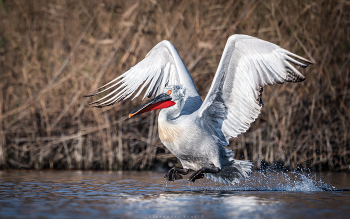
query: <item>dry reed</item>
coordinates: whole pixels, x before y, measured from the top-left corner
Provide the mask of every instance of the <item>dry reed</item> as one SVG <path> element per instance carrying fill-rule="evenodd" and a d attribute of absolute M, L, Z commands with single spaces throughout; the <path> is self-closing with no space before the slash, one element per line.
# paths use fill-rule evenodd
<path fill-rule="evenodd" d="M 350 164 L 350 111 L 349 64 L 350 54 L 350 1 L 286 1 L 282 0 L 178 1 L 92 1 L 40 0 L 35 1 L 16 0 L 3 2 L 6 7 L 0 13 L 0 168 L 113 169 L 150 169 L 158 165 L 178 162 L 171 153 L 163 147 L 158 137 L 157 122 L 157 113 L 147 113 L 131 119 L 125 117 L 141 103 L 141 99 L 101 109 L 87 107 L 87 99 L 82 96 L 124 72 L 141 60 L 156 43 L 166 38 L 174 44 L 192 75 L 200 95 L 204 98 L 209 88 L 228 37 L 235 33 L 251 35 L 267 40 L 315 62 L 314 66 L 302 70 L 307 79 L 303 83 L 279 85 L 265 88 L 263 95 L 265 105 L 260 116 L 247 133 L 232 140 L 229 148 L 234 150 L 236 158 L 253 160 L 258 169 L 263 162 L 280 162 L 290 168 L 302 167 L 317 170 L 349 170 Z"/>

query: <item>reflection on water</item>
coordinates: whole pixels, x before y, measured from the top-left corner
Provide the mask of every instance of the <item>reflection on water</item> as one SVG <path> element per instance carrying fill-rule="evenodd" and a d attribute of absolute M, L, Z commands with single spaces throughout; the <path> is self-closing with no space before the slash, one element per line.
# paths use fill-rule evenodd
<path fill-rule="evenodd" d="M 291 173 L 253 173 L 249 179 L 243 180 L 235 186 L 227 186 L 220 184 L 216 184 L 206 180 L 199 180 L 194 184 L 184 180 L 166 183 L 163 179 L 164 173 L 146 172 L 104 172 L 82 171 L 0 171 L 0 217 L 17 218 L 36 218 L 40 217 L 49 218 L 94 218 L 98 217 L 129 218 L 228 218 L 236 217 L 247 218 L 274 218 L 278 217 L 291 218 L 346 218 L 350 212 L 350 194 L 349 190 L 350 174 L 344 173 L 309 174 Z"/>

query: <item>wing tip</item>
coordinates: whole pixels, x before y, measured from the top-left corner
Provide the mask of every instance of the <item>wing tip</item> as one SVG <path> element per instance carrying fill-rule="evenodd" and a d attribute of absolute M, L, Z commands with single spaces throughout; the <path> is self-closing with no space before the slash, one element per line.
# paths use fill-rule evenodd
<path fill-rule="evenodd" d="M 304 68 L 308 67 L 311 64 L 312 65 L 316 64 L 314 62 L 310 61 L 310 60 L 295 54 L 285 49 L 282 49 L 285 54 L 286 54 L 292 58 L 296 59 L 297 62 L 293 62 L 293 64 L 295 64 Z M 301 61 L 302 63 L 298 62 Z M 291 61 L 290 59 L 289 61 Z"/>
<path fill-rule="evenodd" d="M 291 66 L 287 66 L 287 77 L 285 81 L 287 82 L 291 82 L 296 83 L 304 81 L 307 78 L 304 75 L 299 72 L 299 71 L 289 64 Z"/>
<path fill-rule="evenodd" d="M 305 76 L 301 77 L 298 77 L 296 81 L 293 81 L 294 83 L 301 82 L 307 79 L 306 78 Z"/>

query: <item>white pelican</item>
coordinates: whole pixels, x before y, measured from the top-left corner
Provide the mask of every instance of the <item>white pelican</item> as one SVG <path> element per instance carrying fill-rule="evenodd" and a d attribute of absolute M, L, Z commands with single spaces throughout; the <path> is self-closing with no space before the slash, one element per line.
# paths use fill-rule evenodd
<path fill-rule="evenodd" d="M 312 63 L 308 60 L 292 53 L 272 43 L 254 37 L 236 34 L 229 37 L 213 81 L 206 98 L 203 102 L 196 89 L 192 79 L 185 65 L 174 47 L 170 42 L 165 40 L 159 43 L 147 54 L 145 58 L 125 73 L 98 89 L 104 89 L 96 93 L 86 96 L 93 96 L 109 90 L 109 94 L 94 102 L 90 103 L 97 107 L 108 106 L 131 97 L 136 92 L 133 98 L 139 96 L 141 92 L 147 88 L 144 97 L 155 97 L 131 113 L 130 117 L 153 110 L 161 109 L 158 119 L 159 135 L 162 142 L 180 161 L 183 168 L 174 167 L 167 172 L 164 179 L 172 181 L 183 178 L 180 174 L 185 175 L 191 170 L 196 171 L 188 178 L 191 182 L 204 177 L 226 183 L 234 183 L 242 176 L 247 176 L 251 170 L 252 162 L 233 159 L 233 152 L 223 147 L 229 144 L 229 139 L 245 132 L 257 118 L 263 105 L 261 96 L 264 85 L 281 84 L 285 82 L 300 82 L 306 78 L 290 63 L 305 67 Z"/>

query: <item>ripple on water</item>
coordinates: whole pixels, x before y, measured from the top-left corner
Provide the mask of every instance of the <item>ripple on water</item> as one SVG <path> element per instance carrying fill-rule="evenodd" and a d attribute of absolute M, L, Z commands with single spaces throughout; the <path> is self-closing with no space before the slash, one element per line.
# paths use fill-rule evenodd
<path fill-rule="evenodd" d="M 169 216 L 184 218 L 198 217 L 207 218 L 213 217 L 230 218 L 234 217 L 249 218 L 258 216 L 262 218 L 293 216 L 300 217 L 307 215 L 314 217 L 322 218 L 318 212 L 327 211 L 337 215 L 348 215 L 350 202 L 348 192 L 339 192 L 340 184 L 333 185 L 331 178 L 338 182 L 342 181 L 349 182 L 350 175 L 339 174 L 323 177 L 317 174 L 297 172 L 254 172 L 247 178 L 234 185 L 229 186 L 205 180 L 199 180 L 194 183 L 190 183 L 184 180 L 173 182 L 165 182 L 163 178 L 164 173 L 158 173 L 126 172 L 122 173 L 110 172 L 68 172 L 62 171 L 41 173 L 36 171 L 30 172 L 0 172 L 0 217 L 14 217 L 29 218 L 46 217 L 50 218 L 81 217 L 93 218 L 98 217 L 136 217 L 140 218 L 162 216 Z"/>

